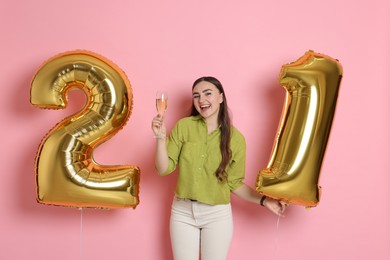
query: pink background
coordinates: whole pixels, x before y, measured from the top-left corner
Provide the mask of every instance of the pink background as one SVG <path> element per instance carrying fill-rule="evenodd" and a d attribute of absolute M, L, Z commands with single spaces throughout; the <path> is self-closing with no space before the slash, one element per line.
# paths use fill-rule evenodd
<path fill-rule="evenodd" d="M 0 68 L 0 114 L 1 120 L 0 259 L 124 259 L 163 260 L 172 258 L 168 230 L 169 213 L 176 175 L 157 177 L 154 171 L 154 141 L 149 122 L 155 113 L 154 100 L 157 88 L 168 89 L 170 97 L 167 119 L 169 129 L 177 119 L 187 114 L 190 101 L 190 86 L 198 76 L 215 75 L 224 84 L 235 124 L 247 138 L 246 183 L 254 187 L 258 171 L 267 165 L 281 112 L 286 91 L 277 82 L 281 65 L 294 61 L 310 49 L 337 58 L 343 66 L 344 72 L 336 114 L 321 174 L 322 197 L 318 206 L 310 210 L 300 206 L 291 206 L 277 228 L 277 218 L 265 209 L 232 196 L 235 225 L 235 232 L 228 260 L 255 259 L 389 259 L 390 255 L 389 122 L 389 91 L 390 5 L 387 0 L 365 1 L 286 1 L 176 1 L 172 0 L 158 1 L 86 1 L 2 0 L 0 6 L 1 57 Z M 64 111 L 41 110 L 32 107 L 29 102 L 30 82 L 38 67 L 47 59 L 59 53 L 76 49 L 90 50 L 109 58 L 125 71 L 132 85 L 134 96 L 134 108 L 127 126 L 114 137 L 95 150 L 95 160 L 102 164 L 136 164 L 142 169 L 140 203 L 136 209 L 101 210 L 58 207 L 38 204 L 35 199 L 34 158 L 41 139 L 59 120 L 80 109 L 83 101 L 81 91 L 71 92 L 69 107 Z"/>

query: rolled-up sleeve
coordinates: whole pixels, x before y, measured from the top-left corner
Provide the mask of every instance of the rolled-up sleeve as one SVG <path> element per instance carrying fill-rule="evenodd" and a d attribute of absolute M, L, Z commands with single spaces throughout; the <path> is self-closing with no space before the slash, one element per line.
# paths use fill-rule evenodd
<path fill-rule="evenodd" d="M 230 190 L 232 191 L 241 186 L 243 182 L 245 175 L 246 152 L 246 145 L 245 138 L 238 132 L 234 130 L 231 141 L 232 158 L 231 163 L 228 169 L 228 185 Z"/>

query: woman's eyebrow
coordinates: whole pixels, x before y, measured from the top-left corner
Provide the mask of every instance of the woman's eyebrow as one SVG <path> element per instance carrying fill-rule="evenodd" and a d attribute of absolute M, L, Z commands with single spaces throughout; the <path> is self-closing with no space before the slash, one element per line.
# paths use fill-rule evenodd
<path fill-rule="evenodd" d="M 206 89 L 201 92 L 203 93 L 210 91 L 214 91 L 211 89 Z M 199 94 L 199 92 L 193 92 L 193 96 L 195 94 Z"/>

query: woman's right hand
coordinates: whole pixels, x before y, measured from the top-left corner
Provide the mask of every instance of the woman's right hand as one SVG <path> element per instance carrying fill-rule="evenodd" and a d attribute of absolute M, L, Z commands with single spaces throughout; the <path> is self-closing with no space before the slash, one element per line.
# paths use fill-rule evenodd
<path fill-rule="evenodd" d="M 156 138 L 165 138 L 166 136 L 166 130 L 164 122 L 164 116 L 160 114 L 156 114 L 158 115 L 154 117 L 152 121 L 152 125 L 151 126 L 154 134 Z"/>

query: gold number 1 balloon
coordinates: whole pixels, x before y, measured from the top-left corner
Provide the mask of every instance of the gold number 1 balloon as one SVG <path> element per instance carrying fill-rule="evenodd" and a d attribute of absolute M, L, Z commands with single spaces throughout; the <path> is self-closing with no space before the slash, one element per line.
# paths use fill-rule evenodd
<path fill-rule="evenodd" d="M 30 103 L 38 108 L 64 109 L 67 104 L 67 93 L 69 89 L 76 88 L 81 89 L 87 95 L 87 103 L 81 111 L 61 121 L 51 130 L 40 144 L 35 162 L 36 166 L 37 199 L 39 203 L 63 206 L 80 207 L 111 208 L 136 207 L 139 202 L 138 194 L 139 190 L 140 169 L 136 166 L 125 165 L 115 166 L 98 165 L 93 158 L 93 152 L 96 147 L 110 138 L 123 128 L 131 114 L 133 97 L 130 84 L 124 72 L 114 64 L 105 58 L 89 51 L 72 51 L 57 55 L 42 65 L 32 80 L 30 92 Z"/>
<path fill-rule="evenodd" d="M 319 202 L 321 189 L 319 185 L 319 176 L 334 116 L 337 98 L 342 75 L 342 68 L 338 61 L 328 56 L 316 53 L 308 50 L 303 56 L 293 63 L 283 65 L 279 77 L 279 82 L 286 90 L 285 104 L 269 162 L 267 167 L 258 173 L 256 184 L 256 189 L 259 193 L 294 204 L 310 207 L 316 206 Z"/>

